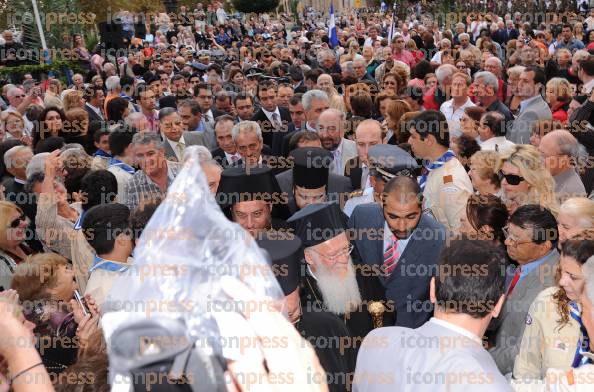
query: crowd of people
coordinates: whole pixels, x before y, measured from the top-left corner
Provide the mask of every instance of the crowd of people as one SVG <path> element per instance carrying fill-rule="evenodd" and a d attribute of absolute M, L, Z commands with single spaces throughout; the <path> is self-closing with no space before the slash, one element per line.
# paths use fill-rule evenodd
<path fill-rule="evenodd" d="M 561 12 L 550 15 L 475 13 L 445 22 L 418 3 L 402 4 L 406 16 L 398 20 L 384 9 L 346 10 L 336 18 L 336 29 L 329 29 L 322 10 L 300 9 L 295 22 L 287 14 L 230 15 L 219 1 L 145 19 L 121 11 L 121 46 L 104 37 L 93 51 L 86 50 L 82 35 L 73 36 L 72 50 L 78 54 L 76 72 L 61 79 L 54 74 L 7 74 L 0 96 L 0 326 L 1 385 L 17 391 L 107 391 L 114 380 L 108 376 L 110 346 L 100 322 L 122 277 L 135 265 L 135 248 L 153 234 L 144 230 L 157 210 L 176 204 L 185 215 L 197 212 L 183 207 L 189 195 L 201 192 L 202 180 L 190 181 L 182 193 L 169 191 L 191 164 L 199 166 L 214 215 L 236 223 L 266 254 L 284 297 L 283 318 L 275 309 L 246 315 L 260 341 L 273 335 L 285 338 L 282 349 L 261 348 L 258 360 L 224 358 L 220 379 L 212 385 L 173 385 L 171 375 L 199 365 L 180 356 L 169 362 L 145 362 L 134 370 L 145 376 L 160 371 L 169 375 L 155 384 L 180 390 L 419 391 L 465 390 L 498 391 L 592 390 L 594 383 L 594 243 L 594 12 Z M 0 46 L 0 66 L 15 67 L 13 32 L 5 31 Z M 256 294 L 235 281 L 230 296 L 246 301 Z M 266 375 L 252 385 L 240 376 L 250 372 Z M 292 375 L 290 382 L 273 379 L 283 371 Z M 165 349 L 149 345 L 147 357 Z M 164 228 L 179 231 L 173 218 Z"/>

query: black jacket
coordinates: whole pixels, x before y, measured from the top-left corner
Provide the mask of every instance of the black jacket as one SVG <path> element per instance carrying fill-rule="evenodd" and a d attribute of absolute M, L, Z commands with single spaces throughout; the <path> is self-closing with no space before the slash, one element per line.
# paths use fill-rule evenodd
<path fill-rule="evenodd" d="M 289 111 L 281 107 L 278 107 L 282 125 L 280 130 L 274 129 L 273 125 L 264 112 L 262 108 L 261 108 L 253 115 L 252 120 L 258 122 L 261 128 L 264 143 L 269 146 L 273 146 L 272 154 L 278 156 L 282 154 L 282 142 L 284 135 L 290 131 L 291 116 Z M 278 146 L 275 150 L 274 146 Z"/>

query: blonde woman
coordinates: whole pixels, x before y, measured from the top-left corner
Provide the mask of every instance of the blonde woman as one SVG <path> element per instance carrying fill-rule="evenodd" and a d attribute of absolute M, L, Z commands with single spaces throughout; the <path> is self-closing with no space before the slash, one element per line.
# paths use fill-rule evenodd
<path fill-rule="evenodd" d="M 556 216 L 558 211 L 558 205 L 557 198 L 554 192 L 554 180 L 549 172 L 545 167 L 543 158 L 538 149 L 530 145 L 517 145 L 502 155 L 500 165 L 497 170 L 501 179 L 502 193 L 502 199 L 506 203 L 511 215 L 519 207 L 524 205 L 533 204 L 540 205 L 548 209 Z"/>
<path fill-rule="evenodd" d="M 563 124 L 567 123 L 568 119 L 568 115 L 567 111 L 569 108 L 570 101 L 572 100 L 572 88 L 568 80 L 564 78 L 555 77 L 549 80 L 546 85 L 546 90 L 545 99 L 551 110 L 553 120 L 559 121 Z"/>
<path fill-rule="evenodd" d="M 32 254 L 33 250 L 27 245 L 26 240 L 28 234 L 27 229 L 29 224 L 29 220 L 21 209 L 14 203 L 7 201 L 0 201 L 0 288 L 6 290 L 10 288 L 10 281 L 16 266 L 26 260 L 28 256 Z"/>
<path fill-rule="evenodd" d="M 567 371 L 580 365 L 583 358 L 580 353 L 584 350 L 581 337 L 580 324 L 577 320 L 581 313 L 581 308 L 579 301 L 585 285 L 585 278 L 582 267 L 590 257 L 594 255 L 594 230 L 589 229 L 566 240 L 562 245 L 555 286 L 545 289 L 536 297 L 527 314 L 526 324 L 519 351 L 514 364 L 513 377 L 526 382 L 531 379 L 543 379 L 548 369 L 559 369 Z"/>
<path fill-rule="evenodd" d="M 559 209 L 558 221 L 559 241 L 562 242 L 576 234 L 581 232 L 586 229 L 594 228 L 594 201 L 584 197 L 574 197 L 566 200 L 562 203 Z"/>
<path fill-rule="evenodd" d="M 500 154 L 496 151 L 482 150 L 473 154 L 470 159 L 470 167 L 469 176 L 476 194 L 481 195 L 488 195 L 490 194 L 499 197 L 501 196 L 501 182 L 496 169 L 500 163 Z"/>
<path fill-rule="evenodd" d="M 64 95 L 63 100 L 63 109 L 65 113 L 72 109 L 77 108 L 84 108 L 85 104 L 83 97 L 83 92 L 76 90 L 70 90 Z"/>
<path fill-rule="evenodd" d="M 7 139 L 15 139 L 20 140 L 27 145 L 31 146 L 32 139 L 25 134 L 25 121 L 23 116 L 19 112 L 15 111 L 5 111 L 0 114 L 0 134 L 4 132 L 4 137 Z M 0 137 L 0 142 L 2 139 Z"/>

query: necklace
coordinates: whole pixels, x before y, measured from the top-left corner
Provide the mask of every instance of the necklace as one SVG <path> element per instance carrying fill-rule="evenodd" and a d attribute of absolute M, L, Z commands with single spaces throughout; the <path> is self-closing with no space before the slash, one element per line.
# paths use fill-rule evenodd
<path fill-rule="evenodd" d="M 321 309 L 323 309 L 327 311 L 324 305 L 323 301 L 320 300 L 316 294 L 316 292 L 310 282 L 308 277 L 305 278 L 305 279 L 314 297 L 316 302 L 320 308 Z M 347 313 L 346 313 L 342 315 L 342 318 L 346 326 L 347 317 Z M 335 314 L 337 317 L 341 317 L 339 316 L 332 312 L 329 313 Z"/>

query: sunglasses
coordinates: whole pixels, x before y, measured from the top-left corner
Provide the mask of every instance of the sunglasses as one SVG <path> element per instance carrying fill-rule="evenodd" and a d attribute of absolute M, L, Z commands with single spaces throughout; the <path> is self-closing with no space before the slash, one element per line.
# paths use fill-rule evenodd
<path fill-rule="evenodd" d="M 498 176 L 501 182 L 504 178 L 508 184 L 511 185 L 519 185 L 522 181 L 526 180 L 522 177 L 517 175 L 509 174 L 505 174 L 501 171 L 499 171 Z"/>
<path fill-rule="evenodd" d="M 23 212 L 19 217 L 14 220 L 9 224 L 9 228 L 15 229 L 15 228 L 19 227 L 20 223 L 26 220 L 27 219 L 25 214 Z"/>

